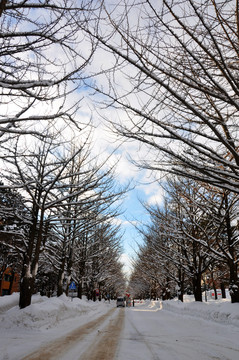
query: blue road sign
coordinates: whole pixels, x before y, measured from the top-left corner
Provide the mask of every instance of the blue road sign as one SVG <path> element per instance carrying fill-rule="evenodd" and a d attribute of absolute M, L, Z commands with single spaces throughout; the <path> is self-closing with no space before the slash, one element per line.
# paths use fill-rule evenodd
<path fill-rule="evenodd" d="M 76 288 L 76 284 L 72 281 L 69 287 L 70 290 L 75 290 Z"/>

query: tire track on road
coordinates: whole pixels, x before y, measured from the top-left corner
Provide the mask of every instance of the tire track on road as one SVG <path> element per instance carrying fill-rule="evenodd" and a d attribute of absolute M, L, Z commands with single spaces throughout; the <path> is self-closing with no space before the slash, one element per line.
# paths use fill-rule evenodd
<path fill-rule="evenodd" d="M 134 336 L 133 341 L 138 341 L 142 344 L 143 343 L 148 350 L 149 352 L 152 356 L 152 360 L 160 360 L 160 359 L 153 349 L 152 348 L 152 347 L 149 340 L 141 333 L 132 321 L 133 320 L 128 319 L 129 322 L 132 328 L 134 329 L 135 333 L 135 338 Z"/>
<path fill-rule="evenodd" d="M 91 346 L 87 351 L 83 353 L 79 359 L 80 360 L 113 360 L 115 356 L 116 351 L 119 341 L 121 332 L 123 328 L 125 315 L 125 309 L 120 309 L 116 318 L 111 319 L 108 326 L 99 332 L 100 338 L 94 343 L 93 347 Z"/>
<path fill-rule="evenodd" d="M 24 360 L 49 360 L 60 359 L 62 355 L 67 353 L 67 351 L 75 345 L 99 326 L 115 311 L 115 307 L 103 315 L 96 319 L 89 322 L 59 338 L 50 342 L 28 355 L 21 359 Z"/>

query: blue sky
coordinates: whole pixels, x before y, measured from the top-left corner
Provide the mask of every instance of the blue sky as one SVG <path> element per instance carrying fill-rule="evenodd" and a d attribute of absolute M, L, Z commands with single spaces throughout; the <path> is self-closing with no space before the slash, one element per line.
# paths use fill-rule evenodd
<path fill-rule="evenodd" d="M 121 227 L 122 227 L 123 236 L 122 241 L 123 239 L 123 245 L 124 253 L 122 257 L 122 261 L 125 265 L 125 269 L 128 275 L 130 269 L 130 263 L 131 259 L 136 257 L 137 247 L 137 243 L 142 243 L 141 236 L 135 227 L 135 224 L 140 226 L 141 221 L 144 224 L 148 222 L 148 217 L 143 207 L 138 198 L 142 199 L 144 197 L 144 193 L 142 190 L 135 188 L 137 189 L 131 190 L 128 194 L 127 198 L 124 202 L 122 207 L 125 211 L 121 217 L 122 223 Z"/>
<path fill-rule="evenodd" d="M 134 189 L 128 192 L 127 196 L 122 205 L 122 207 L 125 211 L 123 215 L 120 217 L 122 222 L 123 240 L 124 253 L 122 257 L 122 260 L 125 265 L 125 269 L 128 275 L 130 268 L 130 259 L 136 257 L 137 245 L 142 243 L 142 238 L 141 236 L 133 224 L 137 224 L 140 227 L 150 222 L 149 216 L 141 203 L 142 202 L 148 202 L 151 204 L 160 203 L 162 200 L 162 196 L 163 194 L 159 184 L 155 183 L 147 183 L 143 184 L 141 181 L 138 185 L 136 180 L 136 185 Z M 137 176 L 143 180 L 144 178 L 144 171 L 143 171 Z"/>
<path fill-rule="evenodd" d="M 161 203 L 163 198 L 163 191 L 159 184 L 153 181 L 151 172 L 144 170 L 139 170 L 132 162 L 130 158 L 136 161 L 143 155 L 145 150 L 141 145 L 140 149 L 137 142 L 132 142 L 132 141 L 120 143 L 114 140 L 114 135 L 105 130 L 103 122 L 102 122 L 95 128 L 95 137 L 94 148 L 101 158 L 108 158 L 109 154 L 111 159 L 106 161 L 105 165 L 107 168 L 109 162 L 117 164 L 115 179 L 121 187 L 122 186 L 129 184 L 132 189 L 128 191 L 125 198 L 122 202 L 122 206 L 123 214 L 119 216 L 119 218 L 123 235 L 122 239 L 123 253 L 121 260 L 125 265 L 126 272 L 129 273 L 129 265 L 130 259 L 136 257 L 137 243 L 141 243 L 141 237 L 134 224 L 140 225 L 149 223 L 149 217 L 141 202 L 146 202 L 150 204 Z"/>
<path fill-rule="evenodd" d="M 123 186 L 130 183 L 134 189 L 128 192 L 122 203 L 122 208 L 124 212 L 119 218 L 121 225 L 123 236 L 123 249 L 124 253 L 121 259 L 128 265 L 128 258 L 135 257 L 135 250 L 137 250 L 137 242 L 140 242 L 141 237 L 132 223 L 148 223 L 149 218 L 140 201 L 147 202 L 150 204 L 161 203 L 163 196 L 163 191 L 159 184 L 153 181 L 152 174 L 149 170 L 140 170 L 134 165 L 130 159 L 136 162 L 140 159 L 147 158 L 149 155 L 148 149 L 143 145 L 131 140 L 127 141 L 123 141 L 122 137 L 118 138 L 116 134 L 109 129 L 109 125 L 100 118 L 95 111 L 93 114 L 94 126 L 94 131 L 92 135 L 92 156 L 99 157 L 100 162 L 104 162 L 106 167 L 116 164 L 116 170 L 115 179 L 119 186 Z M 82 120 L 88 119 L 91 113 L 88 107 L 84 107 L 85 113 L 82 112 Z M 106 118 L 116 116 L 113 109 L 107 108 L 108 113 Z"/>

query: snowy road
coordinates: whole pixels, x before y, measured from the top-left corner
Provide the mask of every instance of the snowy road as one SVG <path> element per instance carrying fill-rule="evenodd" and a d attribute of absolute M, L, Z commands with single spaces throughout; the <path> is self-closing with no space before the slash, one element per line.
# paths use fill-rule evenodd
<path fill-rule="evenodd" d="M 114 358 L 120 332 L 123 327 L 124 313 L 122 312 L 118 312 L 115 308 L 110 310 L 105 314 L 92 321 L 88 322 L 82 326 L 71 331 L 66 335 L 46 344 L 46 345 L 36 349 L 21 360 L 71 360 L 75 359 L 80 360 L 110 360 Z"/>
<path fill-rule="evenodd" d="M 168 311 L 163 311 L 158 308 L 154 308 L 134 307 L 136 308 L 125 309 L 126 314 L 125 319 L 125 326 L 121 338 L 115 359 L 120 360 L 182 360 L 239 360 L 239 328 L 219 324 L 209 321 L 185 315 L 181 315 Z"/>
<path fill-rule="evenodd" d="M 145 304 L 132 308 L 118 309 L 114 308 L 99 318 L 86 324 L 71 332 L 64 337 L 56 340 L 26 357 L 22 360 L 113 360 L 190 360 L 239 360 L 239 329 L 186 315 L 182 315 L 151 305 L 151 307 Z"/>
<path fill-rule="evenodd" d="M 73 301 L 65 296 L 58 298 L 48 298 L 35 295 L 31 306 L 21 310 L 17 307 L 18 297 L 17 294 L 0 298 L 0 360 L 239 360 L 239 304 L 231 304 L 228 300 L 212 301 L 205 303 L 197 303 L 190 298 L 186 298 L 184 303 L 173 300 L 164 302 L 147 302 L 138 304 L 133 308 L 116 308 L 115 302 L 89 302 L 85 300 L 75 299 Z"/>

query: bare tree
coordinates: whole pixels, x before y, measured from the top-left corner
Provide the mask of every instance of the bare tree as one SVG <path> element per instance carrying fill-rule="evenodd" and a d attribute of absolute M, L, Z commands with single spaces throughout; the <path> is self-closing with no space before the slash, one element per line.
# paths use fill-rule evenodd
<path fill-rule="evenodd" d="M 183 293 L 184 285 L 183 279 L 187 277 L 191 278 L 193 286 L 193 290 L 196 300 L 202 301 L 201 288 L 202 278 L 206 275 L 217 273 L 218 281 L 222 282 L 226 280 L 227 285 L 230 284 L 231 301 L 236 303 L 238 294 L 236 287 L 233 286 L 237 280 L 238 256 L 239 252 L 238 241 L 238 227 L 237 223 L 238 211 L 238 195 L 229 194 L 224 191 L 220 191 L 207 185 L 190 180 L 177 178 L 178 179 L 170 179 L 165 189 L 167 189 L 167 200 L 164 208 L 156 206 L 145 206 L 151 217 L 151 224 L 148 225 L 148 231 L 142 230 L 147 248 L 151 250 L 155 257 L 159 257 L 166 268 L 168 276 L 176 281 L 181 293 Z M 171 271 L 169 264 L 174 264 L 175 270 Z"/>
<path fill-rule="evenodd" d="M 110 65 L 104 64 L 95 81 L 94 89 L 105 95 L 107 105 L 122 112 L 120 118 L 123 122 L 117 123 L 111 120 L 116 131 L 127 138 L 136 140 L 150 149 L 148 157 L 141 159 L 140 166 L 154 170 L 163 170 L 208 183 L 219 188 L 237 193 L 239 192 L 238 112 L 239 87 L 238 83 L 239 1 L 187 0 L 180 1 L 164 0 L 162 2 L 126 0 L 115 6 L 108 2 L 104 2 L 104 6 L 98 14 L 98 18 L 91 22 L 86 30 L 90 36 L 95 36 L 101 45 L 99 51 L 107 53 L 111 60 Z M 238 280 L 233 285 L 239 295 Z"/>
<path fill-rule="evenodd" d="M 155 156 L 142 164 L 151 169 L 165 169 L 211 183 L 218 186 L 238 192 L 238 128 L 236 120 L 238 109 L 237 53 L 238 33 L 238 3 L 233 1 L 221 1 L 219 5 L 216 1 L 208 0 L 203 2 L 190 0 L 178 1 L 162 1 L 162 4 L 156 4 L 150 1 L 126 1 L 118 6 L 112 7 L 106 3 L 96 30 L 100 29 L 98 33 L 89 28 L 88 32 L 94 35 L 101 44 L 101 48 L 115 56 L 115 65 L 110 68 L 104 67 L 104 73 L 108 78 L 108 82 L 100 87 L 100 80 L 96 81 L 95 88 L 108 96 L 111 105 L 126 111 L 128 123 L 115 124 L 117 131 L 129 138 L 138 140 L 155 150 Z M 133 14 L 138 18 L 132 25 Z M 107 29 L 105 37 L 101 34 Z M 159 155 L 163 151 L 163 158 Z"/>
<path fill-rule="evenodd" d="M 109 168 L 105 168 L 105 163 L 99 161 L 98 157 L 93 158 L 88 142 L 89 138 L 79 147 L 79 139 L 75 140 L 79 148 L 71 143 L 64 142 L 60 146 L 60 140 L 55 136 L 53 141 L 45 140 L 39 151 L 42 156 L 37 156 L 35 152 L 28 154 L 24 150 L 22 155 L 23 161 L 18 160 L 19 164 L 19 170 L 24 172 L 25 179 L 19 186 L 26 188 L 25 182 L 33 182 L 33 188 L 37 186 L 37 182 L 42 181 L 41 187 L 42 191 L 38 195 L 37 201 L 40 207 L 39 212 L 44 213 L 45 235 L 44 243 L 41 239 L 44 252 L 43 260 L 47 259 L 51 266 L 50 271 L 57 273 L 57 293 L 59 297 L 64 291 L 68 294 L 68 286 L 73 278 L 79 285 L 85 275 L 85 268 L 88 262 L 92 264 L 93 260 L 100 256 L 108 245 L 113 257 L 114 250 L 107 238 L 105 229 L 105 235 L 101 245 L 101 250 L 97 250 L 97 235 L 104 223 L 107 229 L 109 224 L 121 213 L 120 206 L 127 187 L 119 187 L 115 180 L 114 165 Z M 113 229 L 111 233 L 113 242 Z M 24 167 L 27 162 L 28 166 Z M 96 248 L 93 252 L 92 248 Z"/>
<path fill-rule="evenodd" d="M 219 190 L 214 187 L 204 184 L 178 178 L 177 181 L 170 181 L 170 185 L 168 189 L 170 196 L 186 213 L 187 219 L 190 219 L 190 223 L 198 229 L 195 233 L 190 230 L 187 225 L 188 221 L 183 223 L 183 217 L 180 221 L 180 228 L 184 237 L 187 237 L 189 233 L 192 241 L 200 245 L 211 261 L 210 267 L 212 274 L 214 269 L 219 268 L 224 272 L 228 272 L 228 282 L 230 285 L 231 302 L 238 302 L 238 294 L 237 287 L 233 285 L 237 283 L 237 275 L 239 250 L 238 227 L 237 223 L 238 213 L 238 195 L 224 190 Z M 221 277 L 221 282 L 224 280 Z"/>
<path fill-rule="evenodd" d="M 0 3 L 0 15 L 1 19 L 0 30 L 1 34 L 0 43 L 0 96 L 1 102 L 0 125 L 0 140 L 5 141 L 10 136 L 25 133 L 41 134 L 43 128 L 46 124 L 55 120 L 60 121 L 75 122 L 74 118 L 79 106 L 80 99 L 74 102 L 72 98 L 67 103 L 66 99 L 79 87 L 83 69 L 89 61 L 94 51 L 94 44 L 84 46 L 84 36 L 80 33 L 79 26 L 84 21 L 93 2 L 89 0 L 74 3 L 68 0 L 62 0 L 57 2 L 45 0 L 41 1 L 2 1 Z"/>
<path fill-rule="evenodd" d="M 71 166 L 67 179 L 71 181 L 66 187 L 64 193 L 65 200 L 58 205 L 54 213 L 55 219 L 55 227 L 58 234 L 56 248 L 58 248 L 60 260 L 58 267 L 58 296 L 63 292 L 63 280 L 66 279 L 66 292 L 71 278 L 77 279 L 77 283 L 80 284 L 86 275 L 85 270 L 89 262 L 93 262 L 92 258 L 103 257 L 102 253 L 109 244 L 105 229 L 100 251 L 97 247 L 100 231 L 105 225 L 108 229 L 108 222 L 113 221 L 120 213 L 120 204 L 127 189 L 126 187 L 122 188 L 116 186 L 115 178 L 113 174 L 113 168 L 102 171 L 103 163 L 94 163 L 93 159 L 83 155 L 77 161 L 73 160 Z M 111 246 L 111 253 L 113 258 L 113 247 Z M 114 233 L 112 229 L 111 235 Z M 96 249 L 93 252 L 92 248 Z"/>
<path fill-rule="evenodd" d="M 6 158 L 6 164 L 4 173 L 8 183 L 8 188 L 19 188 L 25 196 L 25 205 L 29 210 L 24 222 L 29 225 L 27 232 L 23 234 L 24 251 L 23 258 L 23 265 L 21 277 L 20 306 L 22 308 L 28 306 L 31 302 L 31 296 L 34 290 L 34 285 L 39 263 L 39 257 L 44 248 L 47 237 L 49 222 L 51 218 L 51 211 L 68 199 L 73 197 L 71 193 L 65 194 L 63 190 L 70 175 L 65 172 L 72 159 L 78 156 L 82 149 L 80 148 L 73 153 L 67 150 L 67 145 L 65 142 L 61 143 L 59 139 L 55 138 L 54 140 L 47 137 L 47 140 L 38 144 L 32 144 L 33 149 L 29 146 L 28 150 L 23 148 L 20 138 L 16 143 L 14 148 L 10 151 L 10 155 Z"/>
<path fill-rule="evenodd" d="M 170 289 L 169 280 L 174 283 L 174 288 L 177 287 L 180 295 L 180 300 L 183 300 L 183 295 L 185 287 L 185 280 L 189 278 L 191 281 L 193 291 L 196 301 L 202 301 L 202 294 L 201 290 L 202 276 L 205 271 L 212 262 L 212 255 L 206 251 L 202 243 L 205 242 L 205 236 L 207 224 L 203 216 L 204 214 L 198 206 L 196 199 L 200 195 L 197 188 L 187 181 L 180 183 L 171 183 L 170 192 L 170 197 L 166 201 L 163 210 L 158 206 L 145 206 L 151 217 L 151 224 L 149 224 L 147 231 L 143 231 L 145 244 L 158 259 L 160 266 L 159 277 L 162 277 L 162 273 L 165 273 L 166 283 L 166 287 Z M 205 231 L 201 230 L 205 225 Z"/>
<path fill-rule="evenodd" d="M 21 261 L 21 256 L 23 253 L 22 235 L 26 230 L 26 224 L 23 219 L 26 217 L 27 211 L 26 207 L 24 205 L 24 200 L 20 193 L 14 190 L 2 188 L 0 188 L 0 285 L 1 283 L 3 274 L 6 269 L 10 266 L 12 275 L 10 278 L 10 286 L 11 288 L 14 279 L 13 272 L 20 272 L 22 264 Z M 4 186 L 4 184 L 0 182 L 0 186 Z M 10 288 L 9 293 L 10 295 Z"/>
<path fill-rule="evenodd" d="M 89 250 L 89 260 L 92 264 L 90 267 L 91 271 L 88 275 L 91 284 L 98 289 L 99 289 L 100 295 L 106 297 L 107 294 L 118 291 L 124 286 L 122 293 L 125 289 L 125 278 L 122 269 L 123 265 L 119 261 L 122 251 L 121 246 L 120 226 L 115 226 L 108 221 L 107 221 L 95 227 L 93 237 L 93 242 L 91 247 Z M 115 287 L 118 279 L 118 289 Z"/>

